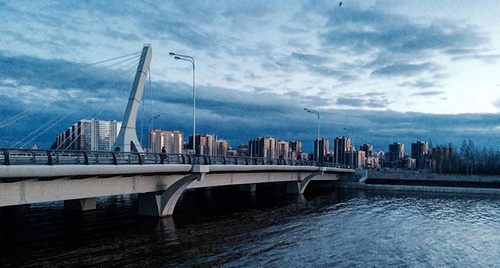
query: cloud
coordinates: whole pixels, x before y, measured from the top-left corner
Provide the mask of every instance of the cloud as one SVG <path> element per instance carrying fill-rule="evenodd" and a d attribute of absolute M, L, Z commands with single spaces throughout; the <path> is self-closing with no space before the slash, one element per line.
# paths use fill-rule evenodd
<path fill-rule="evenodd" d="M 382 96 L 382 97 L 377 98 L 373 98 L 374 94 L 365 94 L 366 98 L 360 97 L 340 97 L 336 100 L 336 104 L 338 105 L 355 108 L 361 108 L 365 107 L 374 108 L 387 108 L 390 103 L 389 101 Z"/>
<path fill-rule="evenodd" d="M 411 95 L 415 96 L 433 96 L 440 95 L 446 93 L 443 91 L 424 91 L 422 92 L 418 92 Z"/>
<path fill-rule="evenodd" d="M 483 62 L 483 63 L 492 64 L 497 63 L 500 58 L 500 54 L 473 54 L 471 55 L 467 55 L 457 56 L 452 58 L 453 61 L 472 60 L 479 60 Z"/>
<path fill-rule="evenodd" d="M 296 53 L 292 53 L 291 57 L 294 59 L 295 59 L 307 64 L 316 65 L 323 64 L 329 61 L 329 59 L 328 57 L 310 54 Z"/>
<path fill-rule="evenodd" d="M 295 34 L 306 33 L 307 31 L 306 29 L 295 27 L 293 27 L 289 25 L 283 25 L 279 27 L 280 31 L 284 33 L 291 34 Z"/>
<path fill-rule="evenodd" d="M 87 87 L 96 92 L 100 92 L 99 89 L 104 89 L 111 84 L 115 87 L 121 87 L 130 86 L 124 84 L 123 76 L 133 72 L 137 67 L 139 54 L 126 57 L 110 63 L 115 63 L 114 68 L 124 68 L 122 69 L 112 69 L 110 66 L 103 63 L 99 67 L 91 65 L 59 60 L 44 59 L 27 56 L 6 56 L 0 52 L 0 69 L 4 70 L 0 74 L 0 79 L 8 79 L 15 82 L 17 86 L 35 86 L 39 88 L 50 88 L 63 89 L 67 90 L 77 88 Z"/>
<path fill-rule="evenodd" d="M 225 80 L 229 82 L 235 82 L 237 81 L 233 75 L 225 75 L 224 77 L 224 81 Z"/>
<path fill-rule="evenodd" d="M 442 86 L 434 82 L 427 81 L 423 81 L 419 80 L 420 81 L 412 82 L 407 82 L 399 84 L 398 85 L 398 86 L 403 87 L 410 87 L 423 89 L 435 87 L 442 87 Z"/>
<path fill-rule="evenodd" d="M 113 38 L 117 39 L 121 39 L 127 41 L 131 41 L 135 42 L 139 41 L 139 37 L 136 34 L 132 33 L 127 33 L 121 32 L 108 28 L 106 30 L 106 35 Z"/>
<path fill-rule="evenodd" d="M 500 98 L 498 99 L 492 103 L 497 109 L 499 112 L 500 110 Z"/>
<path fill-rule="evenodd" d="M 366 101 L 364 99 L 358 98 L 351 98 L 341 97 L 337 99 L 336 104 L 341 105 L 343 105 L 353 107 L 362 107 L 366 105 Z"/>
<path fill-rule="evenodd" d="M 399 63 L 393 64 L 374 70 L 370 75 L 391 76 L 417 76 L 425 72 L 430 72 L 440 68 L 435 64 L 428 62 L 424 62 L 426 63 L 417 64 Z"/>
<path fill-rule="evenodd" d="M 393 14 L 385 13 L 375 9 L 370 10 L 354 9 L 346 8 L 339 12 L 325 11 L 324 15 L 328 18 L 326 26 L 329 30 L 320 36 L 325 46 L 332 47 L 349 47 L 354 49 L 359 52 L 364 52 L 379 49 L 396 53 L 418 53 L 430 50 L 445 51 L 474 48 L 487 41 L 474 27 L 468 26 L 461 26 L 454 24 L 444 22 L 432 22 L 428 24 L 420 24 L 413 22 L 402 16 Z"/>
<path fill-rule="evenodd" d="M 274 135 L 284 139 L 298 139 L 308 143 L 315 137 L 315 118 L 303 112 L 303 106 L 322 111 L 324 137 L 334 138 L 344 126 L 356 130 L 355 134 L 385 149 L 387 143 L 401 139 L 408 141 L 432 137 L 445 142 L 459 139 L 469 132 L 459 132 L 469 123 L 479 130 L 478 140 L 488 140 L 488 130 L 496 119 L 483 114 L 472 120 L 453 116 L 412 114 L 386 111 L 397 94 L 389 84 L 377 83 L 395 76 L 399 85 L 425 90 L 440 87 L 440 80 L 450 78 L 441 59 L 495 61 L 498 55 L 489 53 L 483 47 L 488 41 L 481 29 L 464 24 L 429 20 L 418 22 L 406 17 L 385 12 L 377 8 L 369 9 L 331 8 L 338 3 L 305 2 L 299 16 L 289 16 L 294 10 L 298 12 L 297 3 L 288 2 L 285 9 L 282 2 L 237 3 L 208 1 L 144 3 L 124 1 L 118 2 L 94 2 L 70 3 L 34 2 L 33 8 L 0 2 L 0 16 L 10 25 L 0 29 L 5 46 L 0 54 L 0 102 L 10 104 L 0 107 L 0 120 L 28 110 L 35 114 L 27 122 L 17 122 L 8 129 L 0 129 L 0 146 L 5 146 L 25 132 L 31 132 L 52 118 L 68 112 L 70 116 L 36 141 L 49 146 L 55 135 L 78 119 L 89 116 L 121 120 L 133 78 L 129 77 L 127 62 L 117 66 L 88 66 L 68 59 L 73 58 L 82 62 L 133 46 L 142 40 L 161 45 L 163 56 L 169 51 L 195 51 L 200 64 L 200 80 L 197 92 L 199 127 L 200 132 L 216 133 L 230 140 L 233 145 L 244 142 L 253 136 Z M 191 85 L 170 80 L 175 70 L 169 69 L 157 76 L 167 79 L 152 82 L 153 94 L 145 94 L 144 105 L 154 102 L 153 111 L 163 115 L 156 123 L 163 128 L 189 131 L 192 104 Z M 417 92 L 415 96 L 445 96 L 441 90 Z M 148 120 L 149 105 L 139 117 Z M 138 61 L 130 60 L 132 75 Z M 235 88 L 221 87 L 238 80 Z M 343 90 L 338 94 L 331 88 Z M 498 108 L 500 100 L 493 103 Z M 78 49 L 88 46 L 88 50 Z"/>
<path fill-rule="evenodd" d="M 351 72 L 362 73 L 363 69 L 374 76 L 418 76 L 430 71 L 435 71 L 445 68 L 434 63 L 436 55 L 449 55 L 454 58 L 472 59 L 467 55 L 478 50 L 490 42 L 477 27 L 446 21 L 431 21 L 424 23 L 413 21 L 406 17 L 400 15 L 384 12 L 379 9 L 346 8 L 340 9 L 334 7 L 320 9 L 310 8 L 315 12 L 327 20 L 322 31 L 317 31 L 322 51 L 340 54 L 349 55 L 356 59 L 362 56 L 365 61 L 370 59 L 372 61 Z M 486 61 L 495 61 L 496 57 L 486 57 L 474 56 L 474 58 Z M 417 58 L 421 62 L 414 62 Z"/>

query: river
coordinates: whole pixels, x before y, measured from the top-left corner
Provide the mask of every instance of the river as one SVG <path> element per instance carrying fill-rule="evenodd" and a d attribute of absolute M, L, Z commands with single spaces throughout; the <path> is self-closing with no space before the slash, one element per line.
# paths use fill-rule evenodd
<path fill-rule="evenodd" d="M 73 267 L 77 266 L 156 267 L 207 267 L 214 266 L 237 267 L 350 267 L 354 266 L 405 267 L 495 267 L 500 265 L 500 198 L 488 196 L 417 193 L 399 193 L 351 190 L 335 190 L 299 196 L 291 196 L 265 189 L 252 194 L 223 189 L 208 191 L 189 191 L 184 194 L 177 206 L 173 217 L 161 219 L 137 216 L 136 196 L 99 198 L 97 211 L 79 212 L 63 211 L 61 202 L 34 205 L 24 212 L 0 211 L 0 267 Z"/>

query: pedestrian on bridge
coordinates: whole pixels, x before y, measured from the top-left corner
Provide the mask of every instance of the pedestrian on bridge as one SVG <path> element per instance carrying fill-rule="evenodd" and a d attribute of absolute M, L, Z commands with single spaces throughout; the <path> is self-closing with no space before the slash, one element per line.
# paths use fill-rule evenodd
<path fill-rule="evenodd" d="M 161 151 L 160 158 L 160 163 L 163 164 L 164 164 L 164 161 L 166 157 L 166 150 L 164 146 L 163 146 Z"/>

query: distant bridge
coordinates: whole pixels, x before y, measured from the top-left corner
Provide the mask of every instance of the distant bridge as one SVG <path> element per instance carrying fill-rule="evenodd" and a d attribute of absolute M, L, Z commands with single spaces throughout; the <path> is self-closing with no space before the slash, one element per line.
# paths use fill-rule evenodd
<path fill-rule="evenodd" d="M 139 215 L 160 216 L 172 215 L 176 204 L 183 191 L 187 188 L 201 188 L 234 185 L 239 185 L 242 190 L 255 191 L 257 184 L 282 182 L 287 184 L 287 192 L 293 194 L 303 194 L 309 182 L 314 180 L 327 181 L 337 181 L 340 176 L 355 173 L 349 167 L 331 164 L 318 163 L 310 161 L 246 157 L 212 156 L 193 156 L 181 154 L 133 153 L 82 151 L 68 151 L 1 149 L 0 158 L 0 207 L 65 200 L 65 207 L 71 209 L 90 210 L 96 208 L 96 197 L 129 194 L 139 194 Z"/>

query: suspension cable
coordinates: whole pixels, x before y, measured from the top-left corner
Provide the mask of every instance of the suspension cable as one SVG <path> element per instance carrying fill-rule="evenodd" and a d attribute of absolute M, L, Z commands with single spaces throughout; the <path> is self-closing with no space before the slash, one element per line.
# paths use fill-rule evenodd
<path fill-rule="evenodd" d="M 121 73 L 120 72 L 120 76 L 126 72 L 130 73 L 125 77 L 131 77 L 135 72 L 135 66 L 130 68 L 129 68 Z M 57 146 L 56 150 L 60 148 L 67 140 L 71 138 L 71 136 L 68 136 Z M 96 118 L 104 111 L 104 108 L 101 107 L 101 108 L 98 112 L 98 113 L 91 117 Z M 64 149 L 65 151 L 69 147 L 74 143 L 74 141 L 71 143 L 66 147 Z M 81 125 L 77 127 L 78 128 L 74 131 L 78 131 L 81 127 Z M 78 137 L 75 138 L 75 139 L 76 140 Z M 129 72 L 134 71 L 131 73 Z M 80 133 L 79 137 L 81 135 Z M 132 69 L 134 70 L 131 70 Z"/>
<path fill-rule="evenodd" d="M 108 63 L 115 62 L 107 67 L 118 67 L 123 64 L 124 65 L 128 65 L 140 57 L 141 52 L 134 53 L 112 58 L 97 62 L 88 64 L 81 65 L 77 67 L 73 68 L 66 68 L 60 73 L 68 72 L 73 69 L 80 69 L 91 66 Z M 28 141 L 24 143 L 21 147 L 25 146 L 46 132 L 51 128 L 71 114 L 69 113 L 68 113 L 57 120 L 58 118 L 51 120 L 35 130 L 23 139 L 15 143 L 12 147 L 16 146 L 25 140 L 33 136 L 32 134 L 39 133 Z M 0 128 L 4 127 L 27 116 L 34 111 L 26 111 L 0 122 Z M 132 67 L 128 68 L 116 75 L 118 77 L 122 77 L 124 73 L 129 73 L 134 74 L 136 71 L 136 66 L 135 63 Z M 104 87 L 119 83 L 121 81 L 116 80 L 112 81 L 107 81 L 102 85 L 98 87 Z M 79 87 L 80 89 L 84 89 L 89 88 L 93 85 L 101 82 L 99 81 L 95 81 Z M 79 78 L 75 76 L 67 82 L 70 83 Z M 104 110 L 102 107 L 96 116 L 100 115 Z M 53 75 L 58 73 L 58 71 L 55 71 L 48 75 Z M 46 129 L 43 131 L 38 133 L 42 128 Z M 57 147 L 59 148 L 66 140 Z M 119 60 L 118 62 L 115 61 Z M 65 138 L 68 139 L 69 137 Z"/>
<path fill-rule="evenodd" d="M 25 117 L 32 113 L 31 111 L 25 111 L 21 113 L 20 113 L 5 120 L 1 122 L 0 123 L 0 128 L 2 128 L 8 125 Z"/>
<path fill-rule="evenodd" d="M 28 141 L 26 142 L 22 145 L 20 146 L 23 147 L 27 145 L 27 144 L 31 142 L 35 139 L 38 138 L 38 137 L 46 132 L 56 124 L 63 120 L 65 118 L 71 114 L 67 114 L 63 116 L 60 119 L 55 122 L 50 126 Z"/>

